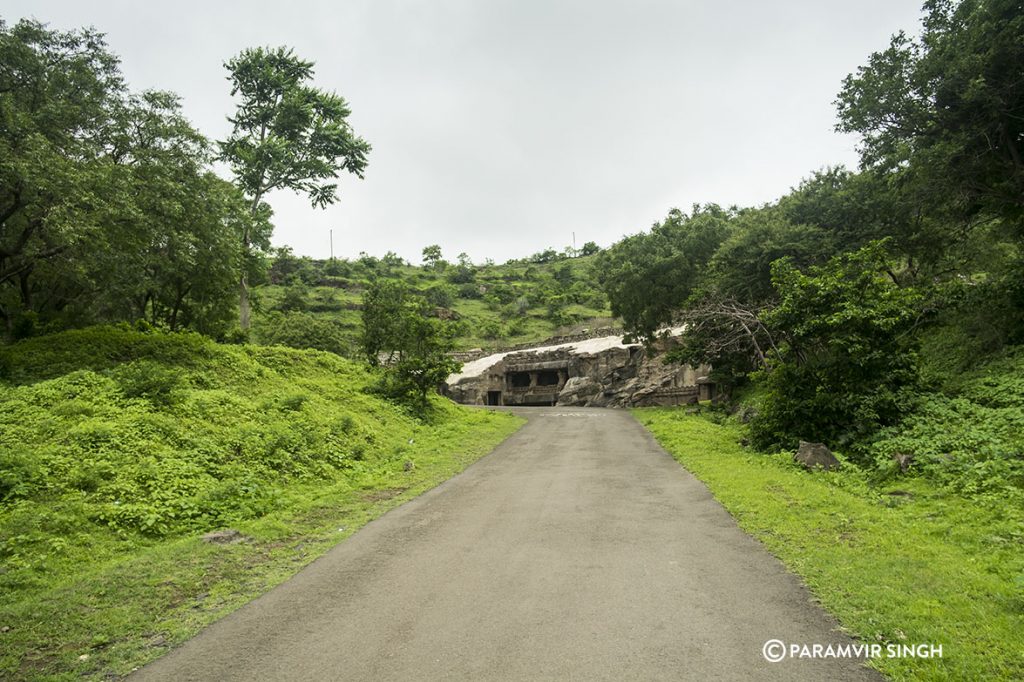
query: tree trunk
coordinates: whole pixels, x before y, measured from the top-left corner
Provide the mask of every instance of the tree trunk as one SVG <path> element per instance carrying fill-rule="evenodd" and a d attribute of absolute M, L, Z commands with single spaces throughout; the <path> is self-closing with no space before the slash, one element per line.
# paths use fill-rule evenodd
<path fill-rule="evenodd" d="M 243 271 L 240 277 L 240 326 L 242 330 L 248 330 L 250 326 L 251 307 L 250 302 L 247 274 Z"/>
<path fill-rule="evenodd" d="M 251 309 L 247 272 L 248 258 L 251 246 L 251 236 L 247 225 L 243 232 L 243 261 L 241 274 L 239 280 L 240 290 L 240 326 L 243 331 L 248 331 L 250 327 Z M 256 192 L 251 205 L 250 212 L 251 217 L 255 221 L 263 191 L 261 190 Z"/>

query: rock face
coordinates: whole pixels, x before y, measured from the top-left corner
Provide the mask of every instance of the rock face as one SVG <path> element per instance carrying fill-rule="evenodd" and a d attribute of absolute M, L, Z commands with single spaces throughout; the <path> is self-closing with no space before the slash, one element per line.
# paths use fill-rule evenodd
<path fill-rule="evenodd" d="M 577 405 L 584 404 L 594 396 L 603 390 L 601 386 L 597 381 L 589 377 L 576 376 L 568 379 L 558 396 L 558 404 L 563 405 Z"/>
<path fill-rule="evenodd" d="M 448 395 L 458 402 L 469 404 L 508 405 L 543 405 L 609 407 L 675 405 L 698 401 L 697 377 L 708 372 L 704 367 L 700 373 L 687 365 L 664 363 L 665 346 L 650 355 L 638 344 L 624 343 L 621 337 L 615 336 L 498 354 L 467 363 L 463 374 L 452 376 L 447 383 Z"/>
<path fill-rule="evenodd" d="M 800 441 L 798 450 L 794 456 L 794 460 L 810 470 L 818 468 L 826 470 L 838 469 L 841 465 L 825 444 Z"/>

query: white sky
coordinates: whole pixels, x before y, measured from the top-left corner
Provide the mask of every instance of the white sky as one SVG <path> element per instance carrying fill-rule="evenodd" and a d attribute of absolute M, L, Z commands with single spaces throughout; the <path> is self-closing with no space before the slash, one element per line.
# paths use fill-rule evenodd
<path fill-rule="evenodd" d="M 835 133 L 834 100 L 844 78 L 900 29 L 917 33 L 920 0 L 662 1 L 474 0 L 289 2 L 6 0 L 0 14 L 9 23 L 30 15 L 60 30 L 92 25 L 105 33 L 133 89 L 161 88 L 181 94 L 185 113 L 203 133 L 215 139 L 227 136 L 232 105 L 223 62 L 250 45 L 288 45 L 317 64 L 316 85 L 342 94 L 352 107 L 351 125 L 373 145 L 365 180 L 341 179 L 341 202 L 325 210 L 312 209 L 304 198 L 282 192 L 269 197 L 276 214 L 275 245 L 289 244 L 300 254 L 326 258 L 331 227 L 336 257 L 393 252 L 418 263 L 423 246 L 438 242 L 449 260 L 464 250 L 478 263 L 488 256 L 499 262 L 539 251 L 594 240 L 604 247 L 661 219 L 672 206 L 688 209 L 694 202 L 755 205 L 776 199 L 815 169 L 840 163 L 856 168 L 855 139 Z"/>

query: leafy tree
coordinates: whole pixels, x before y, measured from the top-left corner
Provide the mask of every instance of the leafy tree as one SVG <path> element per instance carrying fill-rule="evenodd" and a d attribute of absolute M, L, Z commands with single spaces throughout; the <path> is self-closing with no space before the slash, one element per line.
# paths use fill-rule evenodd
<path fill-rule="evenodd" d="M 309 289 L 305 284 L 300 281 L 294 283 L 287 288 L 277 308 L 282 311 L 286 312 L 303 311 L 307 310 L 309 306 L 308 295 L 309 297 Z"/>
<path fill-rule="evenodd" d="M 564 263 L 553 269 L 552 274 L 554 278 L 563 288 L 567 288 L 572 284 L 574 277 L 572 266 L 568 263 Z"/>
<path fill-rule="evenodd" d="M 93 30 L 65 32 L 50 31 L 38 21 L 24 20 L 10 28 L 0 19 L 0 149 L 0 289 L 14 288 L 13 296 L 6 296 L 0 310 L 9 330 L 14 320 L 13 308 L 32 309 L 30 278 L 41 265 L 68 253 L 75 245 L 85 242 L 98 232 L 106 199 L 118 185 L 112 177 L 115 169 L 103 160 L 104 143 L 111 133 L 111 109 L 126 92 L 116 58 L 108 51 L 101 35 Z"/>
<path fill-rule="evenodd" d="M 704 207 L 694 206 L 692 216 L 674 208 L 662 223 L 656 223 L 649 232 L 628 237 L 598 255 L 597 267 L 599 283 L 608 296 L 613 314 L 622 317 L 626 329 L 630 334 L 651 341 L 660 329 L 671 323 L 676 313 L 695 291 L 709 262 L 719 246 L 730 235 L 735 214 L 712 204 Z"/>
<path fill-rule="evenodd" d="M 921 38 L 913 39 L 901 32 L 892 37 L 889 48 L 871 55 L 866 66 L 846 78 L 837 102 L 840 118 L 838 130 L 863 134 L 861 156 L 864 166 L 894 175 L 918 197 L 916 205 L 926 208 L 943 207 L 967 223 L 997 215 L 1013 223 L 1024 238 L 1024 167 L 1021 146 L 1024 135 L 1024 86 L 1020 66 L 1024 61 L 1024 14 L 1018 0 L 927 0 Z"/>
<path fill-rule="evenodd" d="M 303 262 L 301 258 L 295 255 L 293 249 L 289 246 L 284 246 L 273 250 L 273 259 L 269 268 L 268 277 L 271 284 L 282 284 L 299 271 Z"/>
<path fill-rule="evenodd" d="M 95 289 L 93 306 L 102 306 L 102 318 L 144 318 L 173 330 L 186 326 L 212 334 L 224 332 L 231 316 L 230 295 L 242 264 L 239 238 L 249 219 L 240 191 L 208 170 L 211 157 L 209 144 L 181 114 L 178 98 L 171 93 L 150 91 L 127 99 L 116 111 L 118 126 L 111 153 L 124 167 L 119 180 L 131 195 L 120 200 L 119 214 L 108 214 L 100 238 L 76 250 L 78 256 L 85 255 L 83 267 Z"/>
<path fill-rule="evenodd" d="M 706 278 L 702 289 L 717 299 L 730 299 L 758 306 L 776 298 L 777 292 L 772 284 L 771 267 L 776 260 L 787 256 L 795 265 L 802 267 L 823 262 L 829 256 L 828 233 L 812 225 L 790 223 L 776 210 L 761 209 L 744 212 L 735 222 L 734 230 L 718 247 L 708 264 Z"/>
<path fill-rule="evenodd" d="M 444 269 L 446 264 L 443 258 L 441 247 L 438 245 L 429 245 L 422 250 L 423 261 L 426 266 L 433 269 Z"/>
<path fill-rule="evenodd" d="M 370 286 L 364 297 L 361 348 L 371 366 L 384 367 L 379 388 L 384 394 L 421 412 L 427 408 L 427 395 L 446 380 L 449 375 L 460 368 L 461 364 L 451 358 L 448 353 L 454 348 L 454 327 L 448 323 L 430 316 L 430 306 L 425 300 L 412 294 L 402 282 L 379 280 Z"/>
<path fill-rule="evenodd" d="M 594 255 L 601 251 L 601 250 L 597 243 L 592 241 L 587 241 L 589 242 L 584 243 L 579 252 L 579 256 L 589 256 Z"/>
<path fill-rule="evenodd" d="M 761 377 L 766 391 L 761 411 L 752 423 L 752 435 L 758 447 L 795 446 L 798 439 L 819 440 L 843 447 L 862 440 L 880 426 L 892 424 L 909 408 L 918 375 L 915 336 L 911 333 L 923 316 L 922 296 L 917 290 L 898 287 L 884 274 L 890 257 L 883 243 L 874 243 L 853 254 L 836 257 L 823 266 L 810 268 L 805 274 L 783 259 L 773 265 L 773 281 L 780 294 L 779 305 L 761 315 L 761 320 L 774 335 L 778 348 L 768 359 L 769 370 Z"/>
<path fill-rule="evenodd" d="M 774 212 L 793 225 L 806 225 L 821 229 L 824 234 L 816 240 L 815 247 L 822 250 L 823 261 L 835 254 L 857 250 L 871 241 L 889 237 L 896 252 L 915 255 L 922 246 L 916 239 L 922 232 L 921 216 L 912 203 L 907 202 L 884 177 L 874 172 L 854 173 L 840 166 L 815 171 L 776 203 Z"/>
<path fill-rule="evenodd" d="M 449 284 L 442 283 L 429 287 L 424 293 L 425 297 L 428 303 L 433 306 L 443 308 L 451 308 L 458 293 L 455 287 Z"/>
<path fill-rule="evenodd" d="M 221 156 L 231 167 L 238 185 L 250 201 L 250 214 L 265 224 L 270 212 L 264 198 L 272 190 L 287 189 L 306 195 L 314 207 L 324 207 L 337 201 L 337 185 L 331 181 L 343 170 L 362 178 L 371 146 L 353 132 L 347 121 L 351 111 L 342 97 L 308 85 L 314 74 L 313 63 L 298 58 L 289 47 L 247 49 L 226 63 L 232 85 L 232 94 L 240 99 L 234 116 L 229 118 L 233 126 L 232 135 L 220 144 Z M 243 271 L 239 281 L 241 327 L 247 329 L 250 323 L 250 304 L 247 272 Z M 242 245 L 248 259 L 253 257 L 253 248 L 266 243 L 270 230 L 257 231 L 249 228 L 242 233 Z"/>
<path fill-rule="evenodd" d="M 561 259 L 560 255 L 554 248 L 548 248 L 543 251 L 537 253 L 528 258 L 529 262 L 537 264 L 545 264 L 554 262 Z"/>

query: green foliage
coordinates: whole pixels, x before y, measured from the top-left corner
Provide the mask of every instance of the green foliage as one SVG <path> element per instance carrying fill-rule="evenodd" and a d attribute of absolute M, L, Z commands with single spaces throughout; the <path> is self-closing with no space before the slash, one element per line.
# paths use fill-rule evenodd
<path fill-rule="evenodd" d="M 731 232 L 734 214 L 715 205 L 695 206 L 690 216 L 674 208 L 664 221 L 653 226 L 650 232 L 628 237 L 597 256 L 598 281 L 609 298 L 613 314 L 622 317 L 626 330 L 637 337 L 651 340 L 661 328 L 671 324 L 675 313 L 695 291 L 705 268 L 718 248 Z"/>
<path fill-rule="evenodd" d="M 424 248 L 422 252 L 423 261 L 426 266 L 435 269 L 444 269 L 447 265 L 446 261 L 443 260 L 442 252 L 440 246 L 436 245 L 431 245 Z"/>
<path fill-rule="evenodd" d="M 296 282 L 286 288 L 285 293 L 277 306 L 278 310 L 288 312 L 305 311 L 309 307 L 308 298 L 310 289 L 300 282 Z"/>
<path fill-rule="evenodd" d="M 343 97 L 317 89 L 308 84 L 314 74 L 313 63 L 298 58 L 290 48 L 248 48 L 226 63 L 232 85 L 231 94 L 240 98 L 235 114 L 229 119 L 233 126 L 232 135 L 220 144 L 222 157 L 230 166 L 241 189 L 257 204 L 267 192 L 277 189 L 289 189 L 307 195 L 314 206 L 324 206 L 337 201 L 337 186 L 329 181 L 343 170 L 362 177 L 370 145 L 353 134 L 346 120 L 351 112 Z"/>
<path fill-rule="evenodd" d="M 493 340 L 501 337 L 502 333 L 501 325 L 495 320 L 489 320 L 480 327 L 479 333 L 482 337 L 491 340 Z"/>
<path fill-rule="evenodd" d="M 476 269 L 471 263 L 461 262 L 454 267 L 448 275 L 448 280 L 454 284 L 468 285 L 475 281 L 476 273 Z"/>
<path fill-rule="evenodd" d="M 831 251 L 824 244 L 827 234 L 818 227 L 806 224 L 794 224 L 782 218 L 778 212 L 752 211 L 741 216 L 736 222 L 735 230 L 716 250 L 710 260 L 704 289 L 715 292 L 716 295 L 752 303 L 761 303 L 775 299 L 778 295 L 772 284 L 771 269 L 773 262 L 786 257 L 796 266 L 805 267 L 823 262 Z"/>
<path fill-rule="evenodd" d="M 256 341 L 265 345 L 277 345 L 300 349 L 316 349 L 350 357 L 354 356 L 356 351 L 356 341 L 354 332 L 335 321 L 323 318 L 310 313 L 296 312 L 284 313 L 275 312 L 258 317 L 253 329 Z"/>
<path fill-rule="evenodd" d="M 869 167 L 898 176 L 918 196 L 925 209 L 941 207 L 964 219 L 984 213 L 1000 216 L 1019 225 L 1024 203 L 1020 142 L 1024 133 L 1024 120 L 1016 113 L 1024 110 L 1024 82 L 1020 79 L 1019 64 L 1024 62 L 1024 15 L 1017 0 L 928 0 L 921 38 L 913 39 L 901 32 L 893 36 L 888 49 L 872 54 L 867 65 L 846 79 L 838 100 L 841 130 L 863 135 L 862 162 Z"/>
<path fill-rule="evenodd" d="M 277 507 L 283 487 L 297 481 L 336 480 L 360 468 L 357 462 L 380 461 L 400 442 L 389 429 L 409 430 L 408 417 L 365 393 L 373 377 L 352 363 L 332 355 L 273 348 L 219 346 L 198 336 L 99 327 L 21 342 L 3 349 L 18 373 L 0 397 L 0 553 L 7 567 L 0 580 L 7 587 L 38 579 L 48 560 L 39 549 L 62 534 L 69 538 L 65 552 L 88 552 L 85 538 L 105 528 L 119 537 L 164 537 L 203 530 L 265 515 Z"/>
<path fill-rule="evenodd" d="M 230 314 L 229 294 L 243 264 L 237 241 L 251 223 L 239 192 L 211 172 L 209 143 L 182 117 L 177 96 L 153 90 L 137 95 L 127 91 L 115 58 L 95 30 L 56 32 L 35 21 L 23 20 L 11 28 L 0 21 L 0 119 L 0 218 L 0 316 L 18 337 L 98 321 L 145 319 L 172 329 L 188 327 L 214 334 L 225 331 Z"/>
<path fill-rule="evenodd" d="M 424 297 L 429 304 L 436 307 L 445 308 L 451 308 L 458 294 L 457 289 L 451 285 L 442 283 L 430 287 L 424 293 Z"/>
<path fill-rule="evenodd" d="M 1024 353 L 1019 349 L 966 371 L 960 370 L 946 375 L 942 393 L 928 393 L 923 396 L 917 409 L 897 424 L 882 430 L 867 448 L 880 470 L 897 476 L 905 468 L 911 475 L 919 473 L 959 494 L 1000 505 L 1011 499 L 1018 509 L 1024 509 Z M 898 458 L 904 461 L 903 468 L 898 466 Z"/>
<path fill-rule="evenodd" d="M 375 283 L 366 292 L 363 305 L 363 330 L 361 345 L 369 364 L 383 369 L 379 389 L 388 397 L 409 406 L 422 415 L 428 406 L 427 396 L 462 366 L 447 355 L 454 347 L 455 328 L 451 324 L 429 316 L 430 308 L 426 301 L 412 294 L 403 283 L 382 280 Z"/>
<path fill-rule="evenodd" d="M 0 648 L 0 678 L 13 680 L 129 673 L 163 651 L 152 644 L 155 631 L 175 645 L 292 574 L 378 515 L 448 478 L 493 448 L 520 423 L 508 415 L 462 409 L 433 397 L 430 423 L 411 419 L 405 411 L 365 391 L 376 379 L 360 365 L 325 353 L 272 348 L 220 346 L 196 334 L 142 331 L 121 327 L 96 327 L 35 338 L 0 348 L 0 358 L 10 363 L 15 381 L 0 385 L 0 594 L 0 622 L 11 624 Z M 224 547 L 200 542 L 199 534 L 226 527 L 240 529 L 246 542 Z M 174 398 L 160 405 L 160 395 Z"/>
<path fill-rule="evenodd" d="M 811 268 L 806 275 L 784 260 L 773 265 L 773 280 L 780 297 L 779 305 L 762 316 L 768 328 L 777 331 L 778 351 L 761 379 L 765 388 L 764 401 L 751 429 L 754 440 L 759 447 L 794 447 L 798 439 L 823 441 L 842 448 L 871 434 L 875 428 L 895 423 L 910 407 L 917 378 L 916 340 L 911 333 L 920 316 L 921 296 L 917 291 L 899 288 L 880 274 L 886 267 L 887 255 L 882 244 L 873 244 L 851 255 L 834 258 L 826 266 Z"/>
<path fill-rule="evenodd" d="M 259 251 L 269 248 L 269 207 L 263 200 L 266 194 L 275 190 L 286 189 L 306 195 L 314 207 L 324 207 L 337 201 L 337 183 L 330 182 L 343 170 L 362 178 L 371 146 L 352 132 L 347 120 L 351 112 L 345 100 L 338 95 L 320 90 L 308 84 L 314 75 L 313 63 L 300 59 L 289 47 L 265 48 L 248 48 L 226 63 L 232 85 L 231 95 L 240 98 L 234 116 L 229 118 L 234 128 L 228 139 L 219 143 L 221 160 L 227 162 L 235 176 L 237 185 L 250 201 L 250 215 L 255 225 L 242 230 L 240 245 L 246 260 L 258 260 Z M 240 323 L 244 330 L 250 326 L 249 276 L 244 271 L 240 283 Z"/>
<path fill-rule="evenodd" d="M 140 398 L 147 400 L 155 406 L 166 407 L 174 404 L 179 397 L 178 390 L 183 384 L 183 373 L 179 368 L 167 367 L 157 362 L 141 359 L 118 367 L 112 374 L 120 386 L 121 394 L 127 399 Z"/>
<path fill-rule="evenodd" d="M 542 264 L 553 263 L 560 259 L 560 256 L 556 250 L 552 248 L 548 248 L 529 257 L 527 261 L 537 264 Z"/>
<path fill-rule="evenodd" d="M 577 324 L 593 328 L 615 326 L 616 321 L 610 318 L 607 299 L 596 283 L 597 276 L 592 257 L 563 259 L 551 264 L 529 265 L 517 261 L 510 265 L 470 265 L 467 257 L 443 270 L 405 264 L 385 268 L 384 259 L 366 255 L 355 261 L 338 260 L 324 261 L 298 257 L 284 249 L 269 264 L 269 284 L 256 287 L 252 293 L 261 300 L 254 314 L 252 340 L 263 343 L 276 311 L 280 311 L 292 287 L 308 287 L 304 311 L 321 321 L 333 324 L 345 338 L 355 341 L 360 325 L 365 292 L 375 280 L 385 279 L 399 282 L 428 299 L 435 308 L 445 308 L 451 311 L 442 313 L 459 321 L 451 327 L 456 347 L 463 349 L 543 340 L 562 333 L 562 325 Z M 473 268 L 473 281 L 457 285 L 451 283 L 452 275 L 464 266 Z M 345 274 L 332 275 L 328 270 Z"/>

